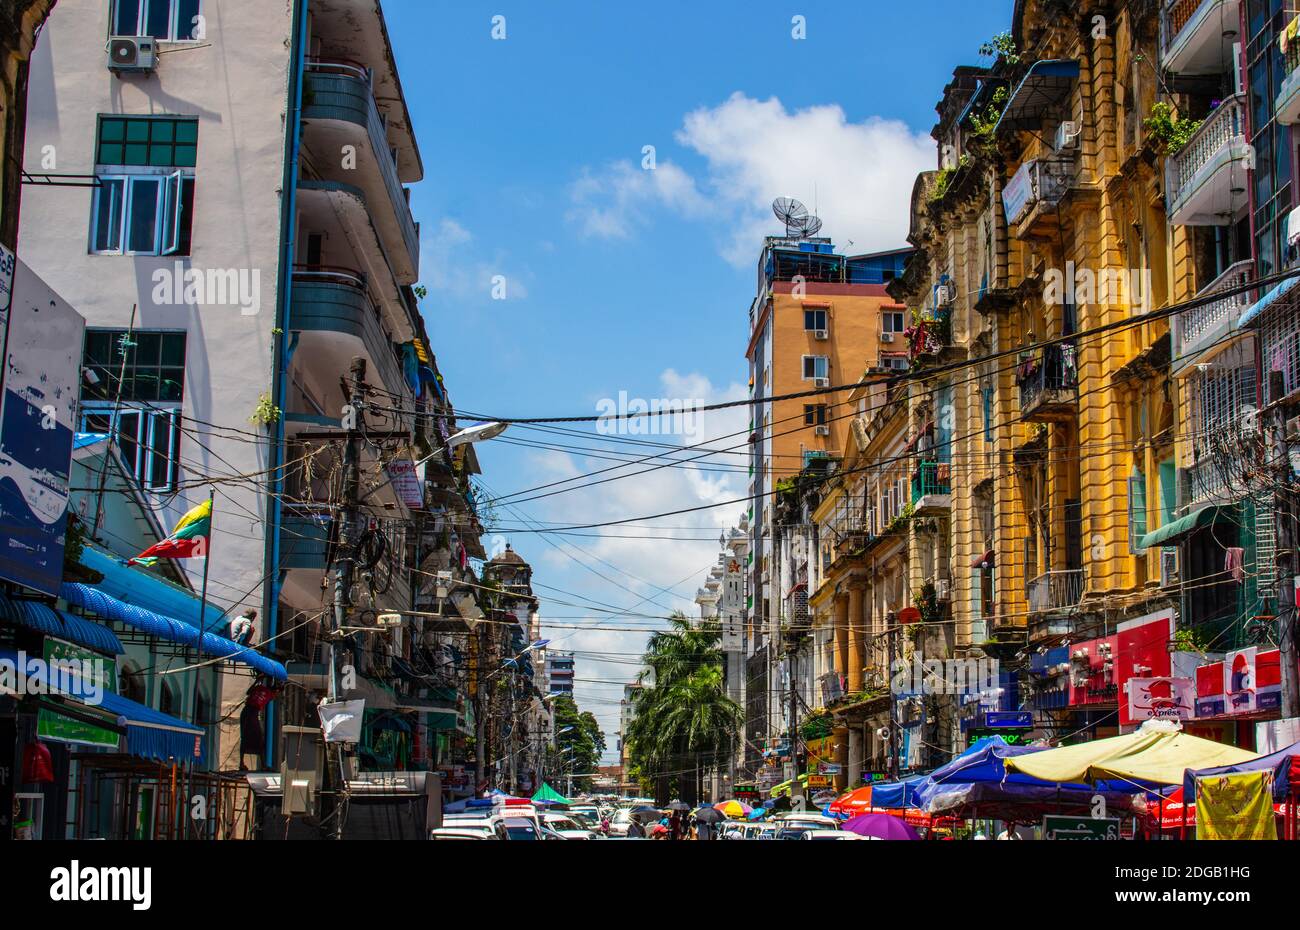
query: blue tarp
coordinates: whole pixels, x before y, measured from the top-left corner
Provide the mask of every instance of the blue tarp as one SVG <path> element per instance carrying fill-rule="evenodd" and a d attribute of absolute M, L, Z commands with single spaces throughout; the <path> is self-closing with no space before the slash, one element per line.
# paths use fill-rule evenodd
<path fill-rule="evenodd" d="M 1042 751 L 1048 747 L 1009 745 L 999 736 L 981 738 L 962 754 L 933 772 L 916 790 L 917 806 L 933 814 L 944 813 L 969 803 L 988 807 L 998 804 L 1012 805 L 1037 802 L 1087 806 L 1094 795 L 1101 793 L 1115 809 L 1126 809 L 1133 795 L 1142 791 L 1140 786 L 1123 782 L 1102 782 L 1095 785 L 1046 782 L 1021 773 L 1007 773 L 1003 762 L 1005 758 Z"/>
<path fill-rule="evenodd" d="M 1286 279 L 1273 287 L 1245 311 L 1236 324 L 1238 328 L 1244 328 L 1259 316 L 1276 300 L 1287 293 L 1300 282 L 1300 276 Z"/>
<path fill-rule="evenodd" d="M 1281 802 L 1287 800 L 1293 790 L 1300 792 L 1300 784 L 1292 776 L 1294 771 L 1300 771 L 1300 741 L 1279 751 L 1242 763 L 1185 771 L 1183 789 L 1185 799 L 1189 801 L 1195 798 L 1195 778 L 1255 771 L 1272 771 L 1274 775 L 1274 801 Z"/>
<path fill-rule="evenodd" d="M 97 588 L 82 584 L 64 582 L 59 594 L 70 604 L 109 620 L 117 621 L 162 639 L 191 647 L 198 646 L 203 654 L 227 659 L 245 664 L 277 681 L 287 680 L 287 674 L 283 665 L 262 655 L 251 648 L 242 646 L 228 639 L 206 632 L 202 633 L 192 625 L 113 598 Z"/>
<path fill-rule="evenodd" d="M 125 565 L 123 560 L 88 544 L 83 551 L 81 562 L 87 567 L 104 575 L 104 579 L 94 586 L 114 598 L 181 621 L 192 626 L 202 626 L 206 631 L 222 633 L 227 622 L 224 612 L 216 605 L 209 602 L 203 612 L 204 622 L 200 625 L 199 616 L 200 598 L 190 591 L 172 583 L 148 571 Z"/>
<path fill-rule="evenodd" d="M 106 627 L 35 601 L 12 600 L 0 594 L 0 619 L 115 657 L 125 651 L 116 635 Z"/>
<path fill-rule="evenodd" d="M 871 801 L 872 808 L 886 808 L 895 809 L 919 807 L 917 791 L 928 778 L 924 775 L 916 775 L 898 782 L 879 783 L 872 786 Z"/>
<path fill-rule="evenodd" d="M 77 702 L 90 709 L 116 718 L 116 724 L 125 730 L 127 752 L 138 757 L 163 762 L 173 759 L 182 762 L 193 761 L 202 765 L 202 728 L 178 719 L 111 692 L 103 691 L 96 694 L 90 684 L 75 676 L 64 682 L 50 682 L 42 667 L 23 670 L 29 679 L 40 682 L 54 694 Z M 18 654 L 12 650 L 0 650 L 0 658 L 17 666 Z M 57 690 L 61 684 L 65 686 L 62 690 Z"/>

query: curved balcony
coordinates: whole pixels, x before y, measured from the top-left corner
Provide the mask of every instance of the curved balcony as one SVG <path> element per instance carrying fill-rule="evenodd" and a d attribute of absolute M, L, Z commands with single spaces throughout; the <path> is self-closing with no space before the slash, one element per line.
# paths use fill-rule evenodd
<path fill-rule="evenodd" d="M 1231 55 L 1240 30 L 1239 0 L 1164 0 L 1160 20 L 1160 65 L 1164 70 L 1187 75 L 1216 75 L 1231 70 Z"/>
<path fill-rule="evenodd" d="M 1166 164 L 1166 213 L 1172 225 L 1228 225 L 1248 201 L 1247 170 L 1253 166 L 1253 151 L 1244 136 L 1245 118 L 1245 96 L 1239 95 L 1224 100 L 1205 120 L 1189 141 L 1175 154 L 1168 157 Z"/>
<path fill-rule="evenodd" d="M 1284 57 L 1286 76 L 1282 82 L 1275 103 L 1276 120 L 1282 124 L 1293 124 L 1300 123 L 1300 42 L 1293 41 L 1288 47 Z"/>
<path fill-rule="evenodd" d="M 303 119 L 304 143 L 313 157 L 311 163 L 326 179 L 354 184 L 363 190 L 400 284 L 414 284 L 419 274 L 419 233 L 388 141 L 386 129 L 374 98 L 370 70 L 349 62 L 314 60 L 308 62 L 304 82 Z"/>
<path fill-rule="evenodd" d="M 313 369 L 326 372 L 325 381 L 332 384 L 347 374 L 351 359 L 359 355 L 367 359 L 367 380 L 374 384 L 377 380 L 388 390 L 398 394 L 410 394 L 393 346 L 379 321 L 379 315 L 368 296 L 364 276 L 345 269 L 297 269 L 293 276 L 290 325 L 299 338 L 294 357 L 309 353 Z"/>

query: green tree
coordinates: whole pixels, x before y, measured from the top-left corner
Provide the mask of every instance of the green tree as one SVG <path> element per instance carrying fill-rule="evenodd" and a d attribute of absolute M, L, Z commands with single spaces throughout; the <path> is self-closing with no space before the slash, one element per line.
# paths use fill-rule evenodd
<path fill-rule="evenodd" d="M 674 775 L 680 785 L 723 757 L 733 748 L 743 721 L 743 709 L 726 695 L 719 626 L 706 621 L 696 624 L 678 612 L 669 619 L 670 629 L 652 634 L 642 659 L 646 669 L 639 678 L 643 686 L 635 700 L 636 716 L 625 735 L 631 764 L 646 778 L 659 783 L 659 793 L 670 793 Z M 696 781 L 696 798 L 700 787 Z"/>
<path fill-rule="evenodd" d="M 582 776 L 574 778 L 572 782 L 574 790 L 590 790 L 592 780 L 590 776 L 595 772 L 606 744 L 604 735 L 594 715 L 590 712 L 581 712 L 572 696 L 565 695 L 556 699 L 553 704 L 557 747 L 559 752 L 561 784 L 552 785 L 562 793 L 568 789 L 570 773 Z"/>

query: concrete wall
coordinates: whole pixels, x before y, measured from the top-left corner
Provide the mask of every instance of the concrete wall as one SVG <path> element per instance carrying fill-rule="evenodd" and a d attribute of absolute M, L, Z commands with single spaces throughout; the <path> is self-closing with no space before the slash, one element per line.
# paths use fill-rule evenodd
<path fill-rule="evenodd" d="M 181 491 L 174 495 L 151 495 L 152 502 L 167 529 L 190 507 L 208 496 L 201 476 L 258 474 L 267 464 L 267 435 L 248 421 L 260 397 L 271 390 L 287 91 L 292 5 L 282 0 L 234 0 L 205 4 L 206 37 L 200 42 L 160 43 L 160 62 L 154 74 L 117 76 L 105 67 L 110 5 L 102 0 L 61 0 L 51 17 L 32 63 L 27 128 L 27 166 L 42 171 L 42 155 L 51 146 L 60 173 L 89 175 L 94 172 L 98 115 L 194 115 L 199 121 L 192 254 L 188 258 L 90 255 L 91 189 L 70 187 L 28 189 L 21 236 L 21 257 L 85 315 L 89 327 L 184 330 L 187 334 L 183 415 L 192 420 L 180 443 Z M 267 501 L 256 479 L 220 484 L 216 500 L 209 596 L 220 605 L 260 606 Z M 184 269 L 241 269 L 260 284 L 260 311 L 245 315 L 238 306 L 176 305 L 156 300 L 154 272 L 179 265 Z M 248 681 L 225 674 L 223 711 L 241 699 Z M 223 751 L 222 768 L 233 768 L 231 753 Z M 193 573 L 203 565 L 196 559 L 184 566 Z"/>

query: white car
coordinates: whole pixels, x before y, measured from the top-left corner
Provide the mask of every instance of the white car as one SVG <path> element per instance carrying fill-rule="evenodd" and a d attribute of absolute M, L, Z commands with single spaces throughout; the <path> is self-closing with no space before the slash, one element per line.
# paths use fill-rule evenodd
<path fill-rule="evenodd" d="M 788 813 L 774 818 L 773 824 L 779 829 L 808 829 L 839 830 L 839 821 L 832 818 L 817 814 L 795 813 Z"/>
<path fill-rule="evenodd" d="M 590 840 L 596 838 L 596 832 L 586 829 L 569 817 L 562 814 L 543 814 L 543 822 L 545 827 L 556 832 L 565 839 L 576 840 Z"/>
<path fill-rule="evenodd" d="M 804 831 L 798 839 L 803 840 L 851 840 L 876 839 L 860 836 L 851 832 L 834 829 L 810 829 Z"/>
<path fill-rule="evenodd" d="M 499 840 L 500 838 L 493 829 L 472 827 L 443 827 L 430 830 L 430 839 L 435 840 Z"/>
<path fill-rule="evenodd" d="M 616 811 L 610 819 L 610 835 L 617 837 L 626 837 L 633 821 L 630 808 L 621 808 Z"/>

